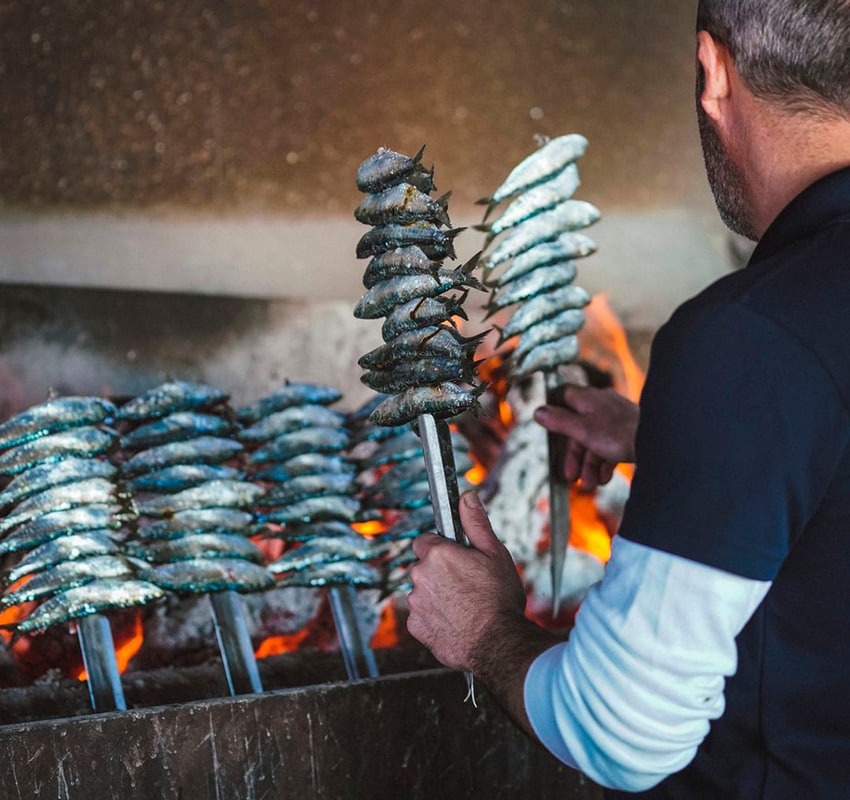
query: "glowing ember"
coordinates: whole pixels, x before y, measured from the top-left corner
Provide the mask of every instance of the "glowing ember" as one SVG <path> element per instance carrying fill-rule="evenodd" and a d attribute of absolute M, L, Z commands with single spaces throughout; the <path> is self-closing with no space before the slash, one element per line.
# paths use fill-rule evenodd
<path fill-rule="evenodd" d="M 285 634 L 269 637 L 262 642 L 254 654 L 257 659 L 261 659 L 270 656 L 296 651 L 309 634 L 310 630 L 309 625 L 298 631 L 292 634 Z"/>
<path fill-rule="evenodd" d="M 381 520 L 374 520 L 360 523 L 353 523 L 351 527 L 358 533 L 367 537 L 371 537 L 383 533 L 387 530 L 387 526 L 385 522 Z"/>

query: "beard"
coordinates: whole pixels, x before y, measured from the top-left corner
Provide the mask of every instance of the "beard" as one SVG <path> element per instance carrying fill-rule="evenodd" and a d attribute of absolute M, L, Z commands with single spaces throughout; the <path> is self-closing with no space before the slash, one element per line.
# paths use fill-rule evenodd
<path fill-rule="evenodd" d="M 700 67 L 697 85 L 697 117 L 703 154 L 708 180 L 721 218 L 725 225 L 734 232 L 754 241 L 758 240 L 751 217 L 747 186 L 743 172 L 730 156 L 720 139 L 719 135 L 703 109 L 700 100 L 704 78 Z"/>

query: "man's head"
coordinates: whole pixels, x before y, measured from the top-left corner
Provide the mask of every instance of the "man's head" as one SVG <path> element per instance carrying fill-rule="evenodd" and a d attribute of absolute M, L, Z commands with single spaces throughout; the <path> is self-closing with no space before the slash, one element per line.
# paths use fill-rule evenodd
<path fill-rule="evenodd" d="M 757 229 L 753 216 L 755 186 L 748 169 L 755 144 L 751 139 L 753 114 L 763 108 L 788 121 L 798 116 L 850 121 L 850 0 L 700 0 L 698 16 L 699 47 L 698 58 L 697 111 L 708 177 L 723 221 L 733 230 L 755 240 Z"/>

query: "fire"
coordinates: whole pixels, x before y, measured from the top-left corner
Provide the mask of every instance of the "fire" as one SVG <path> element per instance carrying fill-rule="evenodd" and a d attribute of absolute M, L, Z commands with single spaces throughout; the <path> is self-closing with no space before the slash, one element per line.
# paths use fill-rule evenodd
<path fill-rule="evenodd" d="M 120 644 L 116 645 L 115 652 L 119 673 L 123 674 L 126 670 L 130 661 L 136 654 L 142 646 L 144 637 L 143 632 L 143 622 L 141 613 L 137 613 L 134 618 L 134 625 L 132 633 Z M 81 681 L 85 681 L 88 679 L 86 669 L 81 669 L 76 678 Z"/>
<path fill-rule="evenodd" d="M 387 528 L 386 523 L 382 520 L 374 520 L 358 523 L 352 523 L 351 527 L 358 533 L 367 537 L 371 537 L 385 532 Z"/>
<path fill-rule="evenodd" d="M 310 632 L 309 625 L 298 631 L 292 634 L 284 634 L 270 637 L 264 640 L 255 652 L 255 658 L 260 659 L 269 656 L 292 652 L 298 649 L 302 642 L 306 639 Z"/>
<path fill-rule="evenodd" d="M 399 632 L 402 624 L 399 619 L 397 611 L 391 602 L 387 602 L 383 607 L 379 623 L 371 641 L 370 646 L 374 649 L 390 648 L 399 644 L 400 640 Z"/>

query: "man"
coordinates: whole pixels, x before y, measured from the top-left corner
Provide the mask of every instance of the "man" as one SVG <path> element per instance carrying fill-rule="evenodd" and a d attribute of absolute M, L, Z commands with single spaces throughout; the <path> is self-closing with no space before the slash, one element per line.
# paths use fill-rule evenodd
<path fill-rule="evenodd" d="M 430 535 L 417 539 L 408 628 L 446 665 L 474 672 L 521 726 L 559 757 L 605 786 L 654 798 L 844 798 L 850 791 L 850 477 L 850 8 L 849 0 L 701 0 L 698 23 L 698 113 L 708 176 L 725 223 L 759 242 L 748 267 L 722 279 L 679 309 L 655 339 L 634 451 L 637 467 L 632 492 L 604 580 L 589 592 L 568 643 L 558 642 L 523 617 L 524 595 L 508 553 L 495 537 L 475 495 L 464 495 L 460 515 L 472 549 Z M 570 388 L 565 394 L 566 409 L 541 408 L 537 421 L 571 439 L 566 472 L 591 487 L 610 471 L 610 462 L 632 458 L 637 411 L 611 393 Z"/>

